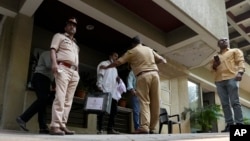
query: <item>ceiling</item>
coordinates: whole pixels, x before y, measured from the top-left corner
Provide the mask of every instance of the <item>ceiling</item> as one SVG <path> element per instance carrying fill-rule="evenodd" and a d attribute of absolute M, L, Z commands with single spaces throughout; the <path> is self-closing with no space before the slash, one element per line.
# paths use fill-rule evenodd
<path fill-rule="evenodd" d="M 124 53 L 129 45 L 129 42 L 131 38 L 118 31 L 107 25 L 84 14 L 83 13 L 60 2 L 55 0 L 44 0 L 36 11 L 34 15 L 34 24 L 41 27 L 45 28 L 53 32 L 63 32 L 63 28 L 65 24 L 66 18 L 73 16 L 77 17 L 78 21 L 77 33 L 75 36 L 78 42 L 92 48 L 104 53 L 108 53 L 111 51 L 116 51 L 121 54 Z M 114 0 L 114 2 L 124 7 L 134 13 L 147 22 L 151 24 L 163 32 L 169 32 L 184 25 L 184 24 L 150 0 L 138 0 L 134 1 Z M 157 12 L 159 16 L 154 16 L 151 11 Z M 90 26 L 95 28 L 92 30 L 88 29 L 89 25 Z"/>
<path fill-rule="evenodd" d="M 250 61 L 250 16 L 250 1 L 248 0 L 225 0 L 226 2 L 226 6 L 228 23 L 229 35 L 231 46 L 231 47 L 235 47 L 239 48 L 244 51 L 245 56 L 248 63 L 249 65 Z"/>
<path fill-rule="evenodd" d="M 88 2 L 93 3 L 95 1 L 81 0 L 76 0 L 72 1 L 64 0 L 35 0 L 37 1 L 30 0 L 26 0 L 26 4 L 18 11 L 29 16 L 34 16 L 34 24 L 53 32 L 63 32 L 63 28 L 65 24 L 66 19 L 71 16 L 74 16 L 78 18 L 77 34 L 75 36 L 78 42 L 91 48 L 107 54 L 109 51 L 117 51 L 120 55 L 124 53 L 129 45 L 129 40 L 133 37 L 135 33 L 141 33 L 134 30 L 119 23 L 116 28 L 116 24 L 110 24 L 109 17 L 105 19 L 97 14 L 98 10 L 94 10 L 90 8 L 83 9 L 80 4 Z M 181 38 L 175 42 L 167 41 L 168 42 L 157 41 L 154 37 L 154 32 L 150 37 L 140 34 L 144 44 L 148 45 L 165 57 L 170 58 L 188 68 L 198 67 L 204 65 L 215 51 L 215 49 L 209 45 L 210 40 L 206 41 L 202 40 L 199 31 L 200 30 L 196 30 L 199 26 L 187 25 L 181 22 L 182 18 L 176 16 L 175 12 L 163 7 L 162 8 L 162 3 L 167 1 L 143 0 L 130 1 L 122 0 L 106 0 L 105 2 L 115 5 L 119 9 L 121 13 L 125 11 L 130 14 L 130 17 L 136 17 L 138 21 L 150 28 L 154 29 L 155 33 L 160 33 L 164 35 L 171 35 L 172 32 L 181 28 L 185 28 L 193 33 L 189 36 Z M 231 46 L 241 48 L 244 52 L 247 60 L 250 50 L 250 39 L 249 35 L 250 31 L 250 20 L 249 16 L 250 4 L 249 0 L 225 0 L 227 10 L 229 30 L 229 35 L 231 43 Z M 6 10 L 7 12 L 1 14 L 13 17 L 17 14 L 15 12 Z M 3 18 L 0 14 L 0 26 Z M 90 15 L 91 11 L 95 11 Z M 175 13 L 174 17 L 171 13 Z M 108 8 L 105 12 L 109 10 Z"/>

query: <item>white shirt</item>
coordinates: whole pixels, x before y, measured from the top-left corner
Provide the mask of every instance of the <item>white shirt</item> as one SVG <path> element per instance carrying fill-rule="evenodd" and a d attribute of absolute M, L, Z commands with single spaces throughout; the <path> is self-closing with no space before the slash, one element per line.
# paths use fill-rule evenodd
<path fill-rule="evenodd" d="M 123 81 L 121 80 L 123 79 L 120 79 L 120 83 L 117 83 L 117 93 L 116 97 L 112 97 L 118 101 L 119 100 L 120 100 L 122 94 L 125 93 L 126 93 L 126 87 Z"/>
<path fill-rule="evenodd" d="M 118 90 L 117 88 L 118 84 L 116 78 L 117 80 L 118 74 L 117 69 L 115 67 L 106 69 L 99 69 L 102 65 L 106 66 L 112 63 L 111 62 L 110 60 L 106 60 L 108 61 L 103 61 L 100 63 L 99 64 L 97 68 L 97 84 L 96 84 L 103 92 L 107 92 L 112 94 L 112 98 L 116 99 L 117 101 L 117 94 Z"/>

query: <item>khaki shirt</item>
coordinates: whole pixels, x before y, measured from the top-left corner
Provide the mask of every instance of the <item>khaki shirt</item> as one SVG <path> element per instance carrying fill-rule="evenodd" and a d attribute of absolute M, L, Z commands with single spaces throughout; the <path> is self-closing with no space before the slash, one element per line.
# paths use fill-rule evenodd
<path fill-rule="evenodd" d="M 79 62 L 79 48 L 75 42 L 75 40 L 71 40 L 71 39 L 67 37 L 68 35 L 67 33 L 61 34 L 62 33 L 58 33 L 54 35 L 51 44 L 51 50 L 52 48 L 56 50 L 57 60 L 58 61 L 65 61 L 71 64 L 72 65 L 78 66 Z"/>
<path fill-rule="evenodd" d="M 217 70 L 213 70 L 212 68 L 213 62 L 214 61 L 212 58 L 210 65 L 211 63 L 211 68 L 214 74 L 214 77 L 215 81 L 219 81 L 231 79 L 236 77 L 237 73 L 240 71 L 244 72 L 245 68 L 243 52 L 239 49 L 233 48 L 235 49 L 229 49 L 229 48 L 223 52 L 218 54 L 218 55 L 220 59 L 221 64 L 217 67 Z"/>
<path fill-rule="evenodd" d="M 158 60 L 162 59 L 162 57 L 155 52 L 150 48 L 146 46 L 144 46 L 140 44 L 137 45 L 137 46 L 129 50 L 121 57 L 117 60 L 122 64 L 123 64 L 127 62 L 130 64 L 133 71 L 135 75 L 138 75 L 140 72 L 145 71 L 154 70 L 158 71 L 158 68 L 155 62 Z"/>

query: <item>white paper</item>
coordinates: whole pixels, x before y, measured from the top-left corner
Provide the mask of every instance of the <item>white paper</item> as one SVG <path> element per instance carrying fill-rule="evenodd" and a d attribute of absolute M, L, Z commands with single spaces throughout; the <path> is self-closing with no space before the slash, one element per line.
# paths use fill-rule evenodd
<path fill-rule="evenodd" d="M 105 98 L 88 97 L 86 107 L 86 109 L 98 110 L 102 110 L 103 103 L 103 99 Z"/>

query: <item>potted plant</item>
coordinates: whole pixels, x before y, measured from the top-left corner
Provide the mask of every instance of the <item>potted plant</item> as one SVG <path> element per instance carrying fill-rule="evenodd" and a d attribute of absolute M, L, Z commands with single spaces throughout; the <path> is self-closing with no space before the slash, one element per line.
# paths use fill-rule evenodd
<path fill-rule="evenodd" d="M 126 107 L 127 103 L 127 102 L 126 98 L 122 97 L 118 102 L 118 105 L 122 107 Z"/>
<path fill-rule="evenodd" d="M 243 124 L 246 125 L 250 125 L 250 118 L 243 117 Z"/>
<path fill-rule="evenodd" d="M 210 132 L 212 128 L 212 123 L 216 122 L 220 117 L 224 117 L 223 116 L 221 113 L 222 109 L 221 110 L 220 105 L 216 104 L 212 104 L 201 108 L 198 108 L 194 110 L 190 108 L 186 108 L 185 106 L 184 110 L 181 115 L 183 120 L 187 119 L 187 115 L 189 114 L 191 116 L 189 116 L 191 124 L 197 124 L 200 131 L 198 132 Z"/>
<path fill-rule="evenodd" d="M 74 95 L 81 98 L 85 98 L 85 96 L 90 92 L 96 91 L 96 78 L 94 76 L 87 72 L 81 72 L 80 75 L 80 79 L 78 85 L 76 89 L 76 94 Z"/>

